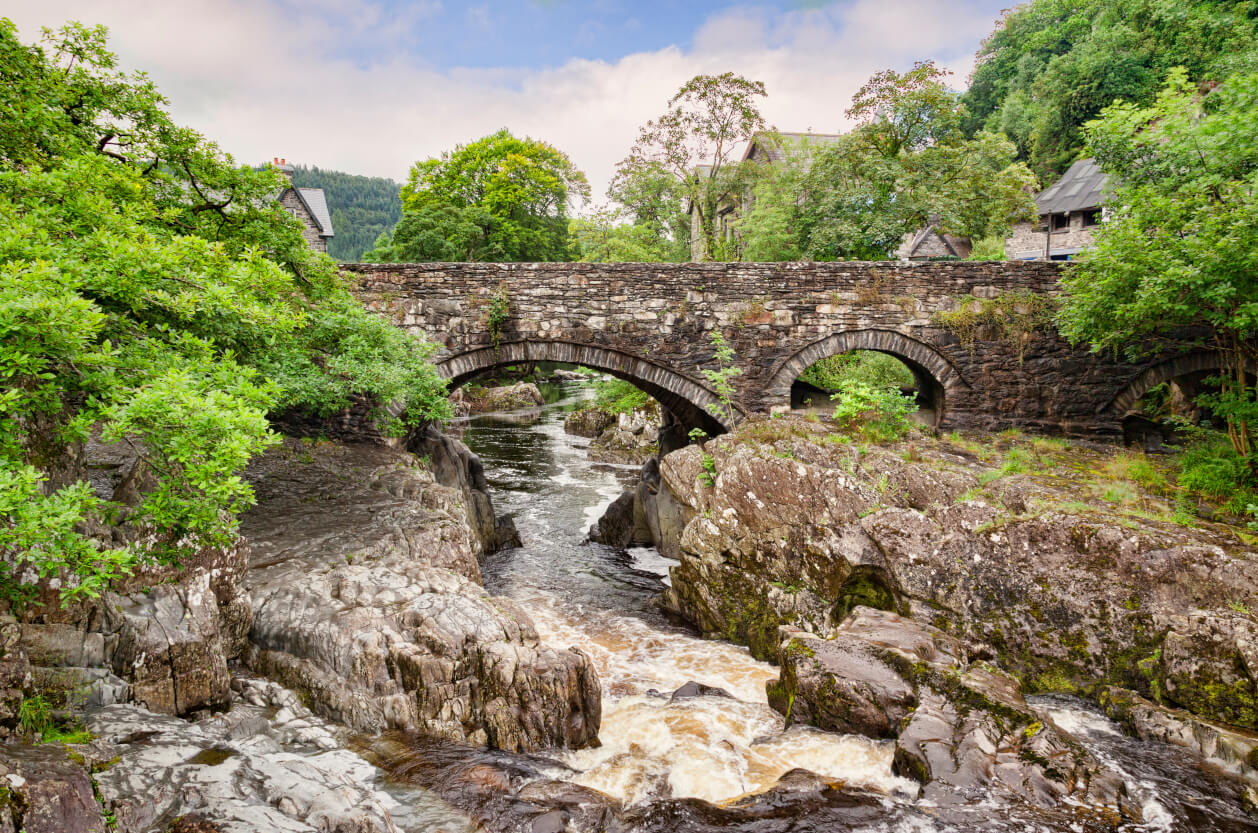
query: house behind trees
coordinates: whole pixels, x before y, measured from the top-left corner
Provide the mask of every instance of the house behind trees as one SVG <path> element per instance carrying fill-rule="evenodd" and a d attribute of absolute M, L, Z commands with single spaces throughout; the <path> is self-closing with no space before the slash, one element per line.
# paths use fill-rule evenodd
<path fill-rule="evenodd" d="M 294 187 L 292 183 L 294 170 L 283 158 L 275 158 L 273 163 L 287 178 L 290 185 L 278 197 L 280 203 L 303 223 L 303 236 L 310 247 L 317 251 L 326 253 L 329 239 L 335 235 L 323 188 Z"/>
<path fill-rule="evenodd" d="M 1036 197 L 1038 220 L 1016 224 L 1005 243 L 1006 256 L 1011 260 L 1070 260 L 1076 254 L 1092 245 L 1096 227 L 1101 223 L 1107 178 L 1091 158 L 1075 161 L 1059 180 Z"/>
<path fill-rule="evenodd" d="M 802 132 L 757 133 L 748 143 L 739 163 L 751 162 L 767 165 L 802 157 L 807 158 L 807 154 L 817 147 L 837 143 L 843 134 L 833 134 Z M 748 193 L 726 193 L 718 203 L 714 227 L 717 239 L 729 242 L 734 240 L 739 217 L 750 210 L 754 197 Z M 687 205 L 690 222 L 691 260 L 697 262 L 705 258 L 705 244 L 699 210 L 694 204 Z M 705 177 L 710 174 L 711 166 L 701 165 L 696 170 L 696 177 Z"/>

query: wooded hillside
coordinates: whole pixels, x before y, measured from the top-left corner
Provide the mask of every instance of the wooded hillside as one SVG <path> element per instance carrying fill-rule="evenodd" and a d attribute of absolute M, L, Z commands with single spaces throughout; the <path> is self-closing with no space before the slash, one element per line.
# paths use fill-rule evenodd
<path fill-rule="evenodd" d="M 1171 68 L 1183 66 L 1193 82 L 1219 81 L 1242 69 L 1257 69 L 1258 5 L 1254 0 L 1036 0 L 1007 11 L 992 34 L 983 42 L 965 99 L 968 113 L 965 129 L 970 136 L 985 128 L 1008 135 L 1017 145 L 1020 156 L 1047 182 L 1064 171 L 1083 148 L 1081 126 L 1118 98 L 1140 105 L 1151 104 Z"/>
<path fill-rule="evenodd" d="M 293 178 L 295 186 L 324 188 L 335 234 L 329 242 L 328 254 L 340 262 L 358 262 L 364 252 L 370 248 L 380 233 L 391 230 L 401 217 L 401 207 L 398 184 L 387 178 L 363 176 L 313 167 L 295 166 Z"/>

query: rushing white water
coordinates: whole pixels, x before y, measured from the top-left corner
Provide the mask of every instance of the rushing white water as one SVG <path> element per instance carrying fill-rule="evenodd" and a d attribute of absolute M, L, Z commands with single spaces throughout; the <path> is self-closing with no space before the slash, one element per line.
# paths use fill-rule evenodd
<path fill-rule="evenodd" d="M 588 441 L 563 433 L 561 407 L 540 414 L 538 422 L 526 428 L 481 420 L 468 430 L 467 440 L 486 458 L 488 475 L 510 491 L 495 491 L 497 507 L 513 512 L 526 545 L 487 565 L 486 585 L 523 603 L 543 639 L 560 649 L 575 645 L 592 657 L 603 687 L 601 747 L 560 754 L 563 762 L 579 772 L 576 781 L 632 804 L 651 799 L 693 797 L 718 803 L 770 788 L 788 770 L 801 767 L 835 780 L 890 793 L 916 795 L 917 784 L 891 774 L 891 745 L 797 726 L 783 731 L 783 717 L 768 707 L 764 684 L 778 676 L 776 668 L 752 658 L 744 647 L 699 638 L 671 625 L 652 607 L 651 598 L 664 588 L 670 561 L 648 546 L 633 549 L 628 555 L 584 540 L 587 531 L 636 473 L 636 468 L 591 464 L 585 452 Z M 725 690 L 730 697 L 709 696 L 670 700 L 673 691 L 690 681 Z M 542 440 L 520 453 L 509 443 L 525 431 Z M 572 527 L 572 518 L 581 518 L 582 527 Z"/>
<path fill-rule="evenodd" d="M 599 748 L 548 753 L 574 771 L 571 780 L 637 806 L 668 798 L 699 798 L 719 805 L 772 787 L 785 772 L 797 768 L 885 795 L 885 813 L 853 829 L 890 833 L 977 830 L 1011 833 L 1052 833 L 1063 828 L 1039 818 L 1032 809 L 982 801 L 948 809 L 949 823 L 935 818 L 943 809 L 918 797 L 919 785 L 891 773 L 892 745 L 803 727 L 783 728 L 783 718 L 767 706 L 765 683 L 776 678 L 778 670 L 751 657 L 747 649 L 720 641 L 701 639 L 670 623 L 652 602 L 665 585 L 670 562 L 650 547 L 625 552 L 586 542 L 586 530 L 636 476 L 636 468 L 591 464 L 586 453 L 587 441 L 562 432 L 565 402 L 538 411 L 534 422 L 483 416 L 467 425 L 464 439 L 483 458 L 497 510 L 514 516 L 525 546 L 489 556 L 484 565 L 485 584 L 492 593 L 511 596 L 530 613 L 542 638 L 560 649 L 574 646 L 590 654 L 602 682 L 603 712 Z M 1236 800 L 1219 796 L 1220 785 L 1182 751 L 1156 747 L 1124 737 L 1114 724 L 1079 702 L 1048 699 L 1038 707 L 1126 778 L 1129 792 L 1143 811 L 1143 821 L 1121 829 L 1146 833 L 1254 830 Z M 729 695 L 671 699 L 672 692 L 690 681 L 725 690 Z M 822 831 L 828 823 L 798 818 L 765 830 Z"/>
<path fill-rule="evenodd" d="M 556 600 L 529 610 L 545 640 L 557 646 L 578 645 L 593 658 L 604 688 L 601 747 L 567 753 L 563 761 L 581 773 L 577 781 L 631 803 L 662 797 L 695 797 L 717 803 L 771 787 L 788 770 L 800 767 L 849 784 L 916 795 L 916 783 L 891 775 L 892 748 L 888 744 L 800 727 L 783 730 L 783 718 L 767 706 L 764 683 L 777 677 L 777 669 L 753 659 L 745 649 L 655 627 L 633 616 L 582 615 Z M 672 700 L 669 694 L 691 680 L 725 690 L 730 696 L 704 696 Z"/>

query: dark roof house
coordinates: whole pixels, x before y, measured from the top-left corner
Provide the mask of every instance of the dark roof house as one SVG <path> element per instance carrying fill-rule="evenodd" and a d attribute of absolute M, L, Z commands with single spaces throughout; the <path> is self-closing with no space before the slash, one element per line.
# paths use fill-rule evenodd
<path fill-rule="evenodd" d="M 1076 160 L 1058 181 L 1040 193 L 1035 199 L 1040 215 L 1048 215 L 1096 209 L 1103 204 L 1108 176 L 1102 172 L 1093 159 Z"/>
<path fill-rule="evenodd" d="M 1006 242 L 1006 257 L 1017 260 L 1070 260 L 1076 254 L 1092 245 L 1094 229 L 1101 222 L 1103 215 L 1102 206 L 1107 194 L 1108 177 L 1090 158 L 1075 161 L 1060 179 L 1036 196 L 1036 203 L 1039 217 L 1037 221 L 1017 224 Z"/>
<path fill-rule="evenodd" d="M 286 159 L 276 157 L 273 162 L 288 179 L 291 186 L 281 192 L 278 198 L 282 205 L 302 221 L 304 226 L 303 235 L 309 245 L 317 251 L 326 252 L 328 239 L 334 236 L 331 218 L 323 188 L 301 188 L 292 186 L 293 168 L 286 163 Z"/>

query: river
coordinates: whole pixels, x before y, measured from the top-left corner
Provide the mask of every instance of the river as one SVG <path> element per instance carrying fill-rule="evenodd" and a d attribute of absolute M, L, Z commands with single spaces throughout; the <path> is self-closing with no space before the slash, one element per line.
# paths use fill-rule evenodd
<path fill-rule="evenodd" d="M 552 404 L 532 412 L 476 417 L 461 424 L 463 440 L 482 458 L 497 511 L 513 516 L 525 545 L 490 555 L 482 566 L 488 591 L 510 597 L 527 609 L 543 639 L 558 647 L 577 646 L 592 656 L 603 686 L 603 717 L 599 749 L 551 753 L 549 757 L 488 754 L 476 757 L 477 766 L 496 767 L 517 779 L 556 778 L 609 795 L 626 810 L 613 827 L 624 830 L 887 831 L 1033 831 L 1098 829 L 1081 822 L 1063 828 L 1032 809 L 991 803 L 982 798 L 942 807 L 921 798 L 918 784 L 892 774 L 892 745 L 798 726 L 783 731 L 781 717 L 767 706 L 764 686 L 778 671 L 735 644 L 703 639 L 667 619 L 652 603 L 666 584 L 669 562 L 652 549 L 619 550 L 586 541 L 587 529 L 636 474 L 636 469 L 593 463 L 586 456 L 589 441 L 563 433 L 563 416 L 589 394 L 579 383 L 568 383 L 551 391 Z M 1047 698 L 1038 704 L 1098 755 L 1125 774 L 1133 803 L 1143 809 L 1144 823 L 1123 829 L 1164 833 L 1258 830 L 1240 808 L 1238 787 L 1206 770 L 1183 750 L 1143 743 L 1124 737 L 1111 722 L 1081 702 Z M 736 799 L 771 788 L 785 772 L 806 769 L 847 787 L 797 805 L 776 799 L 770 809 L 739 811 Z M 467 753 L 445 746 L 439 753 L 428 748 L 410 764 L 391 767 L 396 777 L 435 766 L 468 771 Z M 673 698 L 672 693 L 691 681 L 724 690 L 724 694 Z M 431 772 L 415 779 L 429 785 L 441 783 Z"/>

